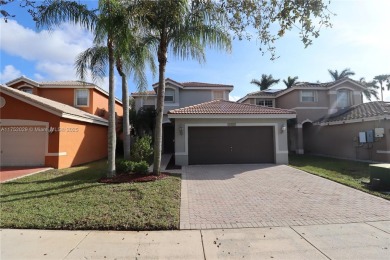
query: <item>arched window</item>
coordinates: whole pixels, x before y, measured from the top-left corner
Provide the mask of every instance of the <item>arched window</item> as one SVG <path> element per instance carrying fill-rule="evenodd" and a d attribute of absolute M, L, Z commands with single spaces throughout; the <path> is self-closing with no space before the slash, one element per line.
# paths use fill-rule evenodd
<path fill-rule="evenodd" d="M 29 87 L 22 87 L 20 88 L 19 89 L 19 90 L 30 94 L 33 94 L 33 88 Z"/>
<path fill-rule="evenodd" d="M 350 106 L 351 104 L 351 91 L 346 89 L 342 89 L 337 91 L 337 107 L 340 108 L 345 108 Z"/>

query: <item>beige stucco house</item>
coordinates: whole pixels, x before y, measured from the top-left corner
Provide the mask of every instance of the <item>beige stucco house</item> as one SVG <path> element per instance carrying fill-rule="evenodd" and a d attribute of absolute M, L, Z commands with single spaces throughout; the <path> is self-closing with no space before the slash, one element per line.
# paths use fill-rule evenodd
<path fill-rule="evenodd" d="M 229 101 L 229 94 L 233 89 L 232 85 L 215 84 L 195 82 L 188 82 L 180 83 L 166 78 L 166 87 L 163 132 L 163 149 L 165 153 L 174 153 L 176 165 L 199 164 L 227 164 L 250 163 L 271 163 L 284 164 L 288 163 L 287 136 L 287 120 L 295 118 L 295 112 L 290 110 L 265 107 L 249 104 L 241 104 Z M 131 94 L 135 101 L 135 107 L 138 111 L 141 107 L 156 107 L 156 91 L 145 92 Z"/>
<path fill-rule="evenodd" d="M 296 120 L 290 120 L 288 125 L 289 141 L 289 150 L 299 154 L 312 153 L 351 159 L 390 162 L 390 129 L 389 125 L 390 115 L 389 103 L 379 102 L 363 103 L 363 92 L 365 88 L 358 82 L 348 78 L 344 78 L 334 82 L 324 83 L 298 83 L 290 88 L 281 90 L 267 90 L 250 93 L 237 102 L 296 110 Z M 367 141 L 367 136 L 375 135 L 375 128 L 378 134 Z"/>

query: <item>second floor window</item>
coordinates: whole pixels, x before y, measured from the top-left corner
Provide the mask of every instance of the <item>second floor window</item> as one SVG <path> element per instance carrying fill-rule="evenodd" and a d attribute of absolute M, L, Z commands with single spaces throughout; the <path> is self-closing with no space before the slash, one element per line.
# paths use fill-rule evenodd
<path fill-rule="evenodd" d="M 316 92 L 312 90 L 302 90 L 301 93 L 301 102 L 316 102 Z"/>
<path fill-rule="evenodd" d="M 213 91 L 213 99 L 216 100 L 224 100 L 224 92 L 222 91 Z"/>
<path fill-rule="evenodd" d="M 256 101 L 256 105 L 271 107 L 273 107 L 273 100 L 271 99 L 257 99 Z"/>
<path fill-rule="evenodd" d="M 87 89 L 78 89 L 76 90 L 75 91 L 75 106 L 88 106 L 89 104 L 89 90 Z"/>
<path fill-rule="evenodd" d="M 165 102 L 174 103 L 175 101 L 175 90 L 171 89 L 166 89 L 165 92 L 165 96 L 164 100 Z"/>
<path fill-rule="evenodd" d="M 337 107 L 340 108 L 344 108 L 350 106 L 350 91 L 348 90 L 338 90 L 337 93 Z"/>

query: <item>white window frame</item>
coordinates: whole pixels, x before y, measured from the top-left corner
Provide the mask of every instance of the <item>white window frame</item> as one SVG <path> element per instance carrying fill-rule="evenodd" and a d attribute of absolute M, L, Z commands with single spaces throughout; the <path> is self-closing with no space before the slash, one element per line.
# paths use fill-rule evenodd
<path fill-rule="evenodd" d="M 301 90 L 300 95 L 300 101 L 304 103 L 312 103 L 317 102 L 317 91 L 315 90 Z M 310 93 L 310 92 L 312 93 L 312 97 L 310 96 L 305 96 L 304 93 Z M 312 98 L 312 100 L 304 100 L 304 98 Z"/>
<path fill-rule="evenodd" d="M 347 89 L 340 89 L 338 90 L 337 91 L 336 98 L 336 102 L 337 108 L 344 108 L 348 107 L 352 105 L 351 98 L 351 91 Z M 346 106 L 341 106 L 340 103 L 340 99 L 341 93 L 346 93 L 346 99 L 347 103 Z"/>
<path fill-rule="evenodd" d="M 256 105 L 264 106 L 269 107 L 274 107 L 274 100 L 272 99 L 256 99 L 255 101 Z M 272 103 L 271 106 L 268 105 L 265 103 L 270 101 Z M 259 103 L 262 102 L 262 104 Z"/>
<path fill-rule="evenodd" d="M 33 89 L 32 88 L 24 87 L 20 89 L 21 91 L 26 93 L 33 94 Z"/>
<path fill-rule="evenodd" d="M 74 103 L 76 107 L 89 107 L 90 92 L 89 89 L 75 89 L 74 99 Z M 84 104 L 80 105 L 78 103 L 78 94 L 80 91 L 88 93 L 87 94 L 87 103 L 85 106 Z"/>
<path fill-rule="evenodd" d="M 164 98 L 164 102 L 169 103 L 175 103 L 175 99 L 176 93 L 175 89 L 170 88 L 166 88 Z M 172 95 L 167 95 L 167 91 L 170 91 L 174 94 Z M 172 100 L 167 100 L 166 98 L 168 97 L 172 97 Z"/>

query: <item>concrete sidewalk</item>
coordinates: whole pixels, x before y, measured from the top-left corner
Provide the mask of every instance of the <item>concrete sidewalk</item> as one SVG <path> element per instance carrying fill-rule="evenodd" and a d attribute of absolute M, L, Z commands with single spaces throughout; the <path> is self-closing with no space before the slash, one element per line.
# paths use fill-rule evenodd
<path fill-rule="evenodd" d="M 226 229 L 178 231 L 129 232 L 115 231 L 61 231 L 39 230 L 17 230 L 7 229 L 1 230 L 1 260 L 14 259 L 227 259 L 350 259 L 389 259 L 390 251 L 390 221 L 339 224 L 261 228 Z"/>

